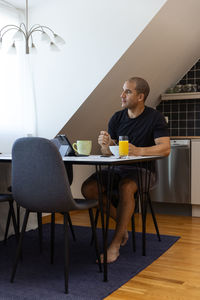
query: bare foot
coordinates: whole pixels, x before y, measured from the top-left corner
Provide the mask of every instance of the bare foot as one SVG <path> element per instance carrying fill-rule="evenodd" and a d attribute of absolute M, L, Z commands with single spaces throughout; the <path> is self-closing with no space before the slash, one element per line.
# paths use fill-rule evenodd
<path fill-rule="evenodd" d="M 128 232 L 127 230 L 124 234 L 124 235 L 121 242 L 121 246 L 124 246 L 127 242 L 129 237 Z"/>
<path fill-rule="evenodd" d="M 119 256 L 120 255 L 119 250 L 118 248 L 110 247 L 109 247 L 107 251 L 107 263 L 112 263 L 116 261 Z M 101 263 L 105 262 L 104 261 L 104 255 L 102 254 L 101 253 L 100 258 Z"/>

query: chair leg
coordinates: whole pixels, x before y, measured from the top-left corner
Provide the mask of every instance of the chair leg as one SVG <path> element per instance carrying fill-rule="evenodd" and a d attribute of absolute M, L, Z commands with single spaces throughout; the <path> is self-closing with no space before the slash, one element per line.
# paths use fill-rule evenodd
<path fill-rule="evenodd" d="M 69 271 L 69 246 L 68 229 L 68 224 L 67 220 L 68 218 L 66 213 L 64 213 L 64 270 L 65 286 L 65 293 L 68 294 L 68 287 Z"/>
<path fill-rule="evenodd" d="M 51 256 L 50 261 L 52 265 L 54 261 L 54 250 L 55 234 L 55 213 L 52 213 L 51 216 Z"/>
<path fill-rule="evenodd" d="M 38 229 L 39 237 L 39 246 L 40 252 L 41 254 L 43 250 L 42 243 L 43 238 L 42 227 L 42 214 L 41 212 L 37 212 Z"/>
<path fill-rule="evenodd" d="M 14 229 L 17 242 L 18 242 L 19 238 L 19 228 L 18 228 L 16 219 L 14 210 L 13 206 L 13 202 L 9 202 L 11 215 Z"/>
<path fill-rule="evenodd" d="M 136 252 L 136 244 L 135 229 L 135 214 L 138 210 L 139 206 L 139 197 L 138 193 L 136 194 L 135 195 L 135 207 L 134 212 L 131 218 L 132 235 L 132 242 L 133 252 Z"/>
<path fill-rule="evenodd" d="M 134 213 L 139 212 L 139 195 L 137 195 L 135 199 L 135 207 L 134 212 L 136 212 Z"/>
<path fill-rule="evenodd" d="M 99 213 L 100 212 L 98 206 L 96 209 L 95 219 L 94 221 L 95 227 L 95 231 L 97 226 L 98 221 Z M 94 236 L 92 232 L 92 235 L 90 245 L 92 245 L 94 240 Z"/>
<path fill-rule="evenodd" d="M 142 216 L 142 255 L 145 256 L 146 256 L 146 219 L 145 221 L 144 216 Z"/>
<path fill-rule="evenodd" d="M 99 271 L 102 272 L 102 268 L 101 263 L 99 251 L 98 242 L 96 234 L 96 228 L 94 218 L 92 209 L 90 207 L 89 212 L 90 220 L 91 224 L 93 237 L 94 237 L 95 247 L 97 259 L 98 259 Z"/>
<path fill-rule="evenodd" d="M 20 232 L 20 206 L 18 203 L 16 207 L 17 207 L 17 222 L 18 232 Z"/>
<path fill-rule="evenodd" d="M 19 237 L 19 233 L 17 224 L 14 210 L 13 206 L 13 202 L 9 202 L 9 210 L 7 220 L 5 233 L 4 238 L 4 243 L 6 244 L 7 237 L 10 224 L 11 216 L 12 218 L 12 220 L 15 233 L 15 236 L 18 242 Z"/>
<path fill-rule="evenodd" d="M 146 256 L 146 224 L 147 208 L 147 201 L 145 200 L 142 206 L 144 207 L 141 208 L 142 220 L 142 255 L 145 256 Z M 148 196 L 145 194 L 143 195 L 144 199 L 143 200 Z"/>
<path fill-rule="evenodd" d="M 136 245 L 135 230 L 135 221 L 134 212 L 131 219 L 132 233 L 132 242 L 133 252 L 136 252 Z"/>
<path fill-rule="evenodd" d="M 17 268 L 18 262 L 21 254 L 22 246 L 23 239 L 26 228 L 29 215 L 29 210 L 26 209 L 26 210 L 23 223 L 22 230 L 20 235 L 19 242 L 17 248 L 16 256 L 15 259 L 12 272 L 10 282 L 12 283 L 14 280 L 15 275 Z"/>
<path fill-rule="evenodd" d="M 99 211 L 100 213 L 98 206 L 96 210 L 95 221 L 94 220 L 95 224 L 95 229 L 97 226 L 99 214 Z"/>
<path fill-rule="evenodd" d="M 76 241 L 76 239 L 73 227 L 70 215 L 71 214 L 67 213 L 67 217 L 69 226 L 72 234 L 73 240 Z"/>
<path fill-rule="evenodd" d="M 159 241 L 161 241 L 161 239 L 159 231 L 157 222 L 155 214 L 153 208 L 150 196 L 148 193 L 148 201 L 150 208 L 152 217 L 156 231 L 157 235 Z"/>
<path fill-rule="evenodd" d="M 11 216 L 11 210 L 9 209 L 7 220 L 6 224 L 6 228 L 4 238 L 4 244 L 6 244 L 8 232 L 10 224 Z"/>

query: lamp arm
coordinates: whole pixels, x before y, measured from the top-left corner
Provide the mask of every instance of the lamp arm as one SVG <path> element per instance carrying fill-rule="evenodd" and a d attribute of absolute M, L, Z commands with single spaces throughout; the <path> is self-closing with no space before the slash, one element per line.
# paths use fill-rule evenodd
<path fill-rule="evenodd" d="M 28 34 L 27 28 L 26 25 L 23 23 L 20 24 L 20 28 L 23 32 L 22 27 L 24 28 L 24 32 L 25 32 L 27 36 Z"/>
<path fill-rule="evenodd" d="M 44 32 L 42 30 L 37 27 L 38 28 L 35 28 L 31 30 L 30 29 L 27 35 L 28 40 L 30 36 L 32 36 L 33 33 L 36 32 Z"/>
<path fill-rule="evenodd" d="M 34 25 L 30 27 L 29 31 L 32 31 L 34 29 L 41 28 L 43 27 L 39 24 L 34 24 Z"/>
<path fill-rule="evenodd" d="M 25 33 L 20 27 L 16 26 L 17 27 L 10 28 L 3 32 L 4 33 L 0 36 L 3 38 L 3 37 L 8 31 L 13 30 L 20 30 L 23 34 L 26 40 L 26 34 Z M 10 26 L 10 25 L 9 24 L 9 26 Z M 14 26 L 14 25 L 13 24 L 13 26 Z"/>
<path fill-rule="evenodd" d="M 1 32 L 3 37 L 4 33 L 4 31 L 3 33 L 4 29 L 5 29 L 9 27 L 12 27 L 12 29 L 18 29 L 19 31 L 20 27 L 19 26 L 13 24 L 7 25 L 1 28 L 0 33 L 1 36 Z M 6 30 L 6 32 L 7 32 L 7 31 Z"/>
<path fill-rule="evenodd" d="M 41 26 L 42 30 L 43 28 L 48 29 L 54 36 L 55 33 L 52 29 L 47 26 Z"/>
<path fill-rule="evenodd" d="M 32 34 L 37 31 L 43 32 L 42 31 L 41 29 L 33 29 L 33 30 L 28 32 L 25 37 L 26 42 L 25 47 L 25 53 L 28 54 L 29 54 L 29 39 L 30 37 L 33 44 L 33 41 Z"/>
<path fill-rule="evenodd" d="M 29 32 L 31 31 L 32 32 L 36 30 L 37 29 L 41 28 L 41 31 L 44 32 L 44 28 L 49 30 L 53 35 L 55 34 L 53 30 L 46 26 L 45 26 L 38 24 L 33 25 L 30 29 Z"/>

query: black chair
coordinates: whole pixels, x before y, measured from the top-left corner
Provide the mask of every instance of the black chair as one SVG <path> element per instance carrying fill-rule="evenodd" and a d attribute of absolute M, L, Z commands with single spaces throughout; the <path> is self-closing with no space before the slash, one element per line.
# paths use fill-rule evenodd
<path fill-rule="evenodd" d="M 135 209 L 131 219 L 132 227 L 132 235 L 133 251 L 136 251 L 135 234 L 135 223 L 134 216 L 137 211 L 138 213 L 139 207 L 139 203 L 140 205 L 141 210 L 142 226 L 142 254 L 146 256 L 146 220 L 147 210 L 148 206 L 149 206 L 153 221 L 156 232 L 157 233 L 158 241 L 161 241 L 161 239 L 157 222 L 150 195 L 151 191 L 156 188 L 157 185 L 159 184 L 158 171 L 157 161 L 155 161 L 155 165 L 154 166 L 154 162 L 147 162 L 147 163 L 146 167 L 149 171 L 144 174 L 141 169 L 141 167 L 143 167 L 140 163 L 137 165 L 138 179 L 138 183 L 140 187 L 140 194 L 138 190 L 135 196 L 136 201 L 135 205 Z M 155 179 L 154 183 L 152 185 L 150 184 L 152 173 L 152 169 L 154 169 L 154 173 Z"/>
<path fill-rule="evenodd" d="M 138 195 L 137 194 L 135 201 L 135 209 L 131 219 L 132 235 L 132 243 L 134 253 L 136 251 L 135 232 L 135 213 L 137 213 L 139 211 L 140 199 Z M 156 232 L 157 233 L 158 241 L 161 241 L 161 239 L 157 222 L 155 213 L 153 207 L 150 195 L 150 191 L 146 196 L 147 197 L 147 201 L 146 205 L 145 210 L 147 210 L 147 206 L 149 206 L 153 221 Z M 146 211 L 145 213 L 142 209 L 141 212 L 141 217 L 144 222 L 144 226 L 142 229 L 143 239 L 142 244 L 143 242 L 142 249 L 142 254 L 145 255 L 146 255 Z"/>
<path fill-rule="evenodd" d="M 143 193 L 143 197 L 145 198 L 146 197 L 145 201 L 141 201 L 138 191 L 135 195 L 135 207 L 134 212 L 131 218 L 132 239 L 132 245 L 134 253 L 136 250 L 135 227 L 135 215 L 139 210 L 139 206 L 141 207 L 143 204 L 143 208 L 141 210 L 141 214 L 142 222 L 144 222 L 144 225 L 142 229 L 142 253 L 145 257 L 146 253 L 146 219 L 147 207 L 149 206 L 153 221 L 157 235 L 158 239 L 158 241 L 161 241 L 161 239 L 157 222 L 155 213 L 153 207 L 150 195 L 151 190 L 155 188 L 159 183 L 158 184 L 157 167 L 157 161 L 155 166 L 156 176 L 156 180 L 154 184 L 149 190 L 147 193 Z M 97 225 L 99 214 L 99 208 L 96 209 L 95 222 L 95 228 Z M 111 193 L 111 198 L 113 195 L 116 199 L 119 195 L 117 190 L 113 189 Z M 93 236 L 92 234 L 91 245 L 93 241 Z"/>
<path fill-rule="evenodd" d="M 0 194 L 0 203 L 7 202 L 9 205 L 9 209 L 7 219 L 5 232 L 4 237 L 4 243 L 6 243 L 9 228 L 11 219 L 12 218 L 13 225 L 16 237 L 17 239 L 18 237 L 18 228 L 17 226 L 15 214 L 13 206 L 13 198 L 11 194 Z"/>
<path fill-rule="evenodd" d="M 36 137 L 32 137 L 28 138 L 23 138 L 19 139 L 14 143 L 12 151 L 12 187 L 13 195 L 17 203 L 26 209 L 25 215 L 17 249 L 16 256 L 11 277 L 11 282 L 13 282 L 21 252 L 22 244 L 23 239 L 29 215 L 30 212 L 43 213 L 41 212 L 52 213 L 63 213 L 64 217 L 64 263 L 65 285 L 65 292 L 68 293 L 69 256 L 67 213 L 73 210 L 80 210 L 89 209 L 90 221 L 91 221 L 92 231 L 95 238 L 95 246 L 100 272 L 101 270 L 101 266 L 97 240 L 92 209 L 97 205 L 97 200 L 91 200 L 79 199 L 77 200 L 73 199 L 70 188 L 67 175 L 61 155 L 55 145 L 47 139 Z"/>

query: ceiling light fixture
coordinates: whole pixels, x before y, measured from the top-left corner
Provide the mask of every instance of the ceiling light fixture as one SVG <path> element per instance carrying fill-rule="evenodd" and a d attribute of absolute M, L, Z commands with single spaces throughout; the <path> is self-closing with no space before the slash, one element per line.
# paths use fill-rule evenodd
<path fill-rule="evenodd" d="M 7 25 L 3 27 L 0 31 L 0 49 L 2 48 L 3 38 L 4 37 L 6 33 L 11 32 L 9 31 L 14 30 L 16 31 L 14 35 L 13 36 L 13 42 L 9 50 L 8 49 L 8 53 L 13 54 L 17 53 L 16 52 L 16 41 L 25 41 L 25 53 L 27 54 L 36 52 L 36 48 L 34 43 L 33 42 L 33 36 L 36 32 L 40 32 L 41 36 L 41 41 L 44 41 L 48 43 L 52 51 L 59 51 L 57 44 L 61 45 L 65 44 L 65 41 L 51 29 L 49 27 L 37 24 L 36 24 L 29 28 L 28 21 L 28 0 L 26 0 L 26 13 L 25 15 L 26 23 L 21 23 L 19 26 L 15 25 Z"/>

